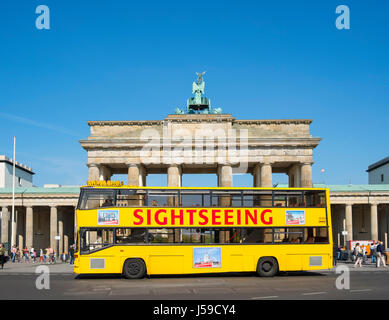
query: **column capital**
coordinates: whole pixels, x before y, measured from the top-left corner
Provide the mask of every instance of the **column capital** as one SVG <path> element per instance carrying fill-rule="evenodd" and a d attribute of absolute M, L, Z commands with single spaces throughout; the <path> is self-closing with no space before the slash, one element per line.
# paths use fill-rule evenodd
<path fill-rule="evenodd" d="M 307 165 L 312 165 L 315 163 L 312 161 L 303 161 L 296 164 L 299 164 L 300 166 Z"/>
<path fill-rule="evenodd" d="M 88 168 L 95 167 L 100 168 L 101 165 L 97 163 L 88 163 L 86 164 Z"/>
<path fill-rule="evenodd" d="M 356 203 L 350 203 L 348 202 L 344 204 L 346 207 L 348 206 L 352 206 Z"/>
<path fill-rule="evenodd" d="M 141 163 L 126 163 L 126 164 L 128 168 L 133 167 L 140 168 L 142 166 Z"/>
<path fill-rule="evenodd" d="M 371 204 L 370 202 L 370 206 L 377 206 L 380 204 L 376 202 L 372 202 Z"/>

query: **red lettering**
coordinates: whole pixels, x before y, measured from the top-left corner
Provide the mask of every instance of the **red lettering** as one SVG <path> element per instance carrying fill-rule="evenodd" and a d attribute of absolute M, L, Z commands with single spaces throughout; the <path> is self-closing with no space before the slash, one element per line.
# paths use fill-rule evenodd
<path fill-rule="evenodd" d="M 203 214 L 208 212 L 207 211 L 206 209 L 205 209 L 203 209 L 199 211 L 199 216 L 202 220 L 203 218 L 203 222 L 199 221 L 199 225 L 207 225 L 208 223 L 208 217 L 205 215 Z"/>
<path fill-rule="evenodd" d="M 233 219 L 233 216 L 228 214 L 229 213 L 233 213 L 234 210 L 230 209 L 225 209 L 224 211 L 225 225 L 233 225 L 233 221 L 229 221 L 229 219 Z"/>
<path fill-rule="evenodd" d="M 135 209 L 137 210 L 134 210 L 133 214 L 136 219 L 138 219 L 138 221 L 134 221 L 134 225 L 141 225 L 143 222 L 143 217 L 137 213 L 142 213 L 144 212 L 140 209 Z"/>
<path fill-rule="evenodd" d="M 196 211 L 196 209 L 188 209 L 187 211 L 189 214 L 189 225 L 193 225 L 194 224 L 193 219 L 193 215 Z"/>
<path fill-rule="evenodd" d="M 241 211 L 239 208 L 237 211 L 237 225 L 241 225 Z"/>
<path fill-rule="evenodd" d="M 149 208 L 147 211 L 147 225 L 151 225 L 151 211 Z"/>
<path fill-rule="evenodd" d="M 159 214 L 162 213 L 166 213 L 166 210 L 162 209 L 158 210 L 157 210 L 155 214 L 155 220 L 158 225 L 166 225 L 167 223 L 167 219 L 165 216 L 162 221 L 160 220 L 159 219 Z"/>
<path fill-rule="evenodd" d="M 179 214 L 177 214 L 176 216 L 174 208 L 173 210 L 172 208 L 171 213 L 171 224 L 174 225 L 175 225 L 175 219 L 178 218 L 179 218 L 179 225 L 183 225 L 184 224 L 183 219 L 183 210 L 181 209 L 179 210 Z"/>
<path fill-rule="evenodd" d="M 272 210 L 268 209 L 261 211 L 261 222 L 266 225 L 271 225 L 273 222 L 272 216 L 269 217 L 268 220 L 265 220 L 265 214 L 268 213 L 272 213 Z"/>
<path fill-rule="evenodd" d="M 218 212 L 219 214 L 221 210 L 217 209 L 213 209 L 212 212 L 212 224 L 215 225 L 221 225 L 221 222 L 220 221 L 216 221 L 216 219 L 220 219 L 221 218 L 220 215 L 216 215 Z"/>
<path fill-rule="evenodd" d="M 250 219 L 252 222 L 252 223 L 256 225 L 257 223 L 257 211 L 258 210 L 254 209 L 254 216 L 252 215 L 250 211 L 246 209 L 245 212 L 245 223 L 248 224 L 249 224 L 248 220 Z"/>

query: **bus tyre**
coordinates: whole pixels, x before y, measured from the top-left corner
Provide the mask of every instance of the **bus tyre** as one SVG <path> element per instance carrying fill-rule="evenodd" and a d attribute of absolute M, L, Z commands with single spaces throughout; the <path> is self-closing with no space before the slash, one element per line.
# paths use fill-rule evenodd
<path fill-rule="evenodd" d="M 143 277 L 145 275 L 146 271 L 146 267 L 144 261 L 141 259 L 132 258 L 134 259 L 129 259 L 125 261 L 123 269 L 123 273 L 126 278 L 129 279 L 139 279 Z"/>
<path fill-rule="evenodd" d="M 276 259 L 272 257 L 264 257 L 259 259 L 257 266 L 257 274 L 262 277 L 271 277 L 275 276 L 278 272 L 278 263 Z"/>

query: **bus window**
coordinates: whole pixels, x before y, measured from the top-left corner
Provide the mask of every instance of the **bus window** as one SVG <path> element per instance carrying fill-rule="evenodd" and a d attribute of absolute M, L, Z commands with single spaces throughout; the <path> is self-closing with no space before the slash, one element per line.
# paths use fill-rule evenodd
<path fill-rule="evenodd" d="M 147 238 L 146 235 L 146 229 L 144 228 L 119 228 L 117 229 L 116 230 L 115 238 L 115 242 L 116 244 L 137 243 L 145 243 Z"/>
<path fill-rule="evenodd" d="M 244 190 L 243 193 L 243 207 L 271 207 L 272 205 L 272 191 L 270 190 L 252 190 L 248 191 Z"/>
<path fill-rule="evenodd" d="M 328 243 L 329 239 L 328 238 L 328 231 L 326 227 L 309 227 L 305 228 L 305 235 L 306 239 L 305 243 Z"/>
<path fill-rule="evenodd" d="M 152 243 L 174 243 L 175 241 L 176 234 L 174 229 L 172 228 L 161 228 L 159 229 L 155 228 L 152 228 L 148 229 L 148 241 Z"/>
<path fill-rule="evenodd" d="M 113 229 L 83 229 L 81 236 L 81 253 L 85 253 L 101 249 L 108 246 L 113 244 Z"/>
<path fill-rule="evenodd" d="M 148 193 L 148 206 L 161 207 L 175 207 L 179 205 L 178 202 L 178 192 L 173 190 L 173 191 L 169 190 L 165 191 L 161 190 L 149 190 Z"/>
<path fill-rule="evenodd" d="M 277 191 L 275 191 L 274 194 L 274 206 L 277 207 L 285 207 L 287 206 L 287 202 L 288 196 L 287 194 L 283 194 Z"/>
<path fill-rule="evenodd" d="M 106 189 L 96 189 L 92 190 L 84 190 L 81 196 L 78 209 L 84 210 L 85 209 L 95 209 L 101 207 L 108 207 L 113 206 L 115 205 L 115 201 L 114 190 Z"/>
<path fill-rule="evenodd" d="M 288 192 L 287 206 L 290 207 L 301 207 L 303 206 L 302 199 L 302 192 L 290 192 L 289 194 Z"/>
<path fill-rule="evenodd" d="M 117 190 L 116 199 L 116 206 L 128 207 L 136 207 L 143 206 L 145 205 L 146 191 L 144 190 L 121 189 L 120 189 Z"/>
<path fill-rule="evenodd" d="M 184 207 L 209 207 L 210 205 L 210 192 L 208 191 L 185 190 L 181 190 L 180 194 L 181 196 L 181 206 Z"/>
<path fill-rule="evenodd" d="M 274 242 L 277 243 L 303 243 L 305 239 L 304 238 L 304 229 L 302 228 L 275 228 L 274 231 Z"/>
<path fill-rule="evenodd" d="M 230 229 L 225 229 L 225 243 L 242 243 L 242 240 L 243 228 L 228 228 Z"/>
<path fill-rule="evenodd" d="M 180 238 L 179 242 L 184 243 L 214 243 L 215 241 L 215 231 L 213 230 L 202 228 L 184 228 L 180 230 L 181 232 Z"/>
<path fill-rule="evenodd" d="M 212 206 L 215 207 L 231 207 L 232 205 L 232 199 L 235 199 L 235 204 L 238 197 L 239 199 L 239 208 L 241 205 L 240 191 L 223 190 L 219 190 L 217 191 L 212 191 Z"/>
<path fill-rule="evenodd" d="M 244 231 L 243 238 L 242 236 L 243 243 L 272 243 L 272 229 L 270 228 L 246 228 Z"/>
<path fill-rule="evenodd" d="M 326 196 L 325 191 L 305 191 L 304 194 L 304 198 L 305 206 L 308 207 L 325 207 L 326 203 Z"/>

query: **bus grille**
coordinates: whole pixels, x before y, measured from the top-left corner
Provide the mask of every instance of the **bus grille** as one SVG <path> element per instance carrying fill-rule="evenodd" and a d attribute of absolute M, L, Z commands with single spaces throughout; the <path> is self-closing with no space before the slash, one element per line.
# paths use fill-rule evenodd
<path fill-rule="evenodd" d="M 91 258 L 90 261 L 90 268 L 93 269 L 104 269 L 105 267 L 105 259 L 99 258 Z"/>
<path fill-rule="evenodd" d="M 316 266 L 322 266 L 322 256 L 310 256 L 309 259 L 309 266 L 315 267 Z"/>

